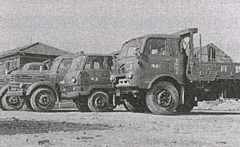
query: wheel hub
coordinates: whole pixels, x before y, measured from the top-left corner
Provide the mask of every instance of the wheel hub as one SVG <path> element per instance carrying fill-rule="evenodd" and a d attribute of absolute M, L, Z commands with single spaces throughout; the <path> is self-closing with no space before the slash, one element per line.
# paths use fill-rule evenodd
<path fill-rule="evenodd" d="M 49 96 L 46 94 L 44 94 L 40 96 L 39 101 L 40 104 L 45 106 L 49 104 L 50 100 Z"/>
<path fill-rule="evenodd" d="M 8 100 L 9 104 L 13 105 L 17 105 L 20 101 L 20 97 L 16 96 L 11 96 L 11 98 L 10 96 Z"/>
<path fill-rule="evenodd" d="M 164 90 L 159 93 L 158 93 L 157 97 L 157 101 L 158 105 L 163 106 L 161 107 L 165 107 L 169 105 L 170 105 L 171 101 L 172 101 L 172 97 L 171 93 L 167 90 L 164 89 Z"/>
<path fill-rule="evenodd" d="M 104 107 L 105 103 L 104 99 L 102 97 L 98 96 L 95 100 L 95 105 L 98 107 Z"/>

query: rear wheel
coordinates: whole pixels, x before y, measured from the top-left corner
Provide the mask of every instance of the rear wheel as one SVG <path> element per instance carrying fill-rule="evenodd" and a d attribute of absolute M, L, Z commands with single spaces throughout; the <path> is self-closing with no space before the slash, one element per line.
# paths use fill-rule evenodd
<path fill-rule="evenodd" d="M 146 102 L 147 106 L 152 113 L 157 114 L 169 114 L 173 113 L 176 108 L 177 108 L 179 99 L 179 95 L 177 90 L 174 85 L 170 83 L 165 81 L 163 81 L 156 83 L 147 93 L 146 98 Z"/>
<path fill-rule="evenodd" d="M 45 88 L 40 88 L 33 92 L 33 93 L 30 99 L 30 103 L 32 108 L 33 108 L 33 110 L 41 112 L 50 111 L 54 107 L 56 99 L 54 94 L 51 89 Z"/>
<path fill-rule="evenodd" d="M 96 112 L 101 112 L 108 111 L 108 102 L 109 98 L 107 94 L 105 92 L 99 91 L 93 92 L 88 99 L 88 106 L 91 111 Z"/>

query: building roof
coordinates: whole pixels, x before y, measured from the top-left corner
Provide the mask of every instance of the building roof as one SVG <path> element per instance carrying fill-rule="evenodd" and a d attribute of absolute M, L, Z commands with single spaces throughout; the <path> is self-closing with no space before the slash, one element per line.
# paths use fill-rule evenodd
<path fill-rule="evenodd" d="M 25 53 L 29 54 L 46 55 L 57 56 L 69 54 L 74 54 L 70 52 L 69 52 L 59 49 L 56 48 L 39 42 L 32 44 L 21 47 L 14 49 L 10 50 L 0 53 L 0 58 L 1 58 L 9 56 L 18 54 L 22 54 L 24 55 Z"/>

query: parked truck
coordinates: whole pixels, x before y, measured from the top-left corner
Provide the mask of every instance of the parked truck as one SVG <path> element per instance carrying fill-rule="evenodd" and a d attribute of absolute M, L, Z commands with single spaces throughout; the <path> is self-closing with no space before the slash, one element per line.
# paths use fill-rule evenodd
<path fill-rule="evenodd" d="M 62 98 L 69 99 L 73 99 L 79 111 L 83 112 L 92 111 L 97 112 L 108 111 L 112 110 L 115 106 L 113 103 L 113 94 L 114 90 L 112 84 L 110 80 L 110 76 L 112 68 L 112 55 L 104 54 L 82 54 L 74 58 L 70 68 L 60 85 L 61 89 Z"/>
<path fill-rule="evenodd" d="M 197 105 L 197 101 L 217 99 L 221 94 L 234 93 L 234 97 L 239 97 L 240 79 L 240 63 L 224 63 L 216 61 L 217 55 L 216 51 L 211 47 L 207 53 L 209 60 L 205 61 L 202 60 L 202 54 L 199 56 L 194 55 L 193 35 L 198 32 L 198 28 L 191 28 L 172 34 L 152 34 L 132 39 L 124 43 L 116 61 L 114 63 L 113 74 L 111 78 L 115 89 L 115 96 L 125 100 L 125 105 L 132 110 L 138 110 L 145 108 L 143 104 L 154 114 L 170 114 L 176 111 L 179 112 L 189 112 Z"/>
<path fill-rule="evenodd" d="M 25 64 L 22 68 L 23 69 L 18 70 L 8 71 L 8 73 L 4 73 L 1 77 L 2 81 L 0 82 L 1 86 L 1 92 L 2 96 L 0 98 L 0 108 L 3 110 L 10 110 L 12 109 L 17 110 L 21 109 L 24 104 L 24 100 L 18 96 L 7 96 L 6 94 L 9 87 L 8 83 L 10 79 L 12 81 L 14 81 L 15 80 L 11 78 L 15 77 L 10 75 L 19 75 L 23 74 L 25 75 L 34 73 L 35 74 L 44 74 L 48 71 L 49 67 L 50 66 L 48 61 L 44 61 L 46 62 L 33 62 Z M 26 80 L 28 80 L 27 77 Z M 24 80 L 24 77 L 23 78 Z"/>
<path fill-rule="evenodd" d="M 67 72 L 69 67 L 71 64 L 74 55 L 64 55 L 58 57 L 51 62 L 52 63 L 50 69 L 45 71 L 43 67 L 41 70 L 39 70 L 21 71 L 15 72 L 10 75 L 9 83 L 6 87 L 1 89 L 0 96 L 0 98 L 6 97 L 7 104 L 11 104 L 11 98 L 17 98 L 16 101 L 22 102 L 24 98 L 27 107 L 31 110 L 38 111 L 49 111 L 54 107 L 55 103 L 60 101 L 60 95 L 59 91 L 60 89 L 59 84 Z"/>

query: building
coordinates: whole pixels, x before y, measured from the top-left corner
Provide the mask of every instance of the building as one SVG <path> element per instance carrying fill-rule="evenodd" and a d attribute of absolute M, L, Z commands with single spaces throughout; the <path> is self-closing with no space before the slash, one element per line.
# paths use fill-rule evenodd
<path fill-rule="evenodd" d="M 32 44 L 21 47 L 7 51 L 0 53 L 0 70 L 1 72 L 10 71 L 15 69 L 19 69 L 25 64 L 31 62 L 42 62 L 49 59 L 53 59 L 61 55 L 72 54 L 74 54 L 73 53 L 58 49 L 54 47 L 49 46 L 45 44 L 37 42 L 37 43 Z"/>
<path fill-rule="evenodd" d="M 212 43 L 210 43 L 205 46 L 204 45 L 200 51 L 200 47 L 198 47 L 194 48 L 194 56 L 199 59 L 201 58 L 201 61 L 204 62 L 214 62 L 229 63 L 233 62 L 233 59 L 220 49 L 215 45 Z"/>

